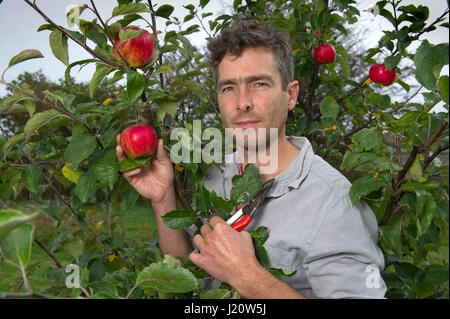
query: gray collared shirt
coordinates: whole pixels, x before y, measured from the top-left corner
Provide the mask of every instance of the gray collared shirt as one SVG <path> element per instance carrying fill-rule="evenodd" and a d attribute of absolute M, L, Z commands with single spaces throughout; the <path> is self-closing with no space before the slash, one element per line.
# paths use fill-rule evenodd
<path fill-rule="evenodd" d="M 353 207 L 348 195 L 351 184 L 345 177 L 320 157 L 314 154 L 311 144 L 305 137 L 288 137 L 288 140 L 300 150 L 298 155 L 286 170 L 277 176 L 273 185 L 266 198 L 262 203 L 246 231 L 252 231 L 263 225 L 269 229 L 269 237 L 264 245 L 268 253 L 269 267 L 293 271 L 297 271 L 296 275 L 284 282 L 308 298 L 384 298 L 386 286 L 379 272 L 384 268 L 384 257 L 377 244 L 378 232 L 376 219 L 370 207 L 363 201 Z M 205 182 L 205 187 L 216 192 L 220 196 L 229 200 L 233 177 L 238 173 L 239 162 L 223 165 L 223 172 L 213 165 L 210 169 L 208 178 Z M 192 236 L 193 227 L 187 230 Z M 237 153 L 229 154 L 237 159 Z"/>

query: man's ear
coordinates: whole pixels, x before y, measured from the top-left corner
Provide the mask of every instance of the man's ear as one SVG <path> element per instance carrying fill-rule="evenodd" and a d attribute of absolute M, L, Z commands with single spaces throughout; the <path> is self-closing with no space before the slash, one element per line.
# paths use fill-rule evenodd
<path fill-rule="evenodd" d="M 293 109 L 295 107 L 297 100 L 299 92 L 299 84 L 297 80 L 294 80 L 288 84 L 287 91 L 289 95 L 289 111 Z"/>

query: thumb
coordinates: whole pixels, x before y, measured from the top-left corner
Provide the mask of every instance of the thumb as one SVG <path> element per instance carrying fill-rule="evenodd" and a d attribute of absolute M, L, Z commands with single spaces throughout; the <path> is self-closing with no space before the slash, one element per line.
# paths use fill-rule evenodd
<path fill-rule="evenodd" d="M 168 157 L 164 148 L 164 143 L 162 139 L 159 139 L 158 141 L 158 145 L 156 155 L 157 160 L 163 161 L 167 161 L 168 159 Z"/>

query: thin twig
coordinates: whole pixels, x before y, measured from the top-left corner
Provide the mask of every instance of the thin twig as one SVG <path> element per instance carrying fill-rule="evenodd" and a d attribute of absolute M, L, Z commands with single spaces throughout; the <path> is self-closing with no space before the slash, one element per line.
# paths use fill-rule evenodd
<path fill-rule="evenodd" d="M 157 32 L 156 21 L 156 20 L 153 7 L 152 2 L 151 0 L 148 0 L 148 4 L 151 11 L 152 24 L 152 28 L 155 39 L 154 43 L 155 42 L 156 42 L 158 50 L 160 53 L 158 57 L 159 63 L 161 66 L 162 64 L 162 54 L 160 50 Z M 163 73 L 160 73 L 160 79 L 161 89 L 164 90 L 165 88 Z"/>
<path fill-rule="evenodd" d="M 63 267 L 61 263 L 58 260 L 53 253 L 48 250 L 40 241 L 36 236 L 34 240 L 39 247 L 44 250 L 45 253 L 53 260 L 55 264 L 58 268 L 62 268 Z"/>

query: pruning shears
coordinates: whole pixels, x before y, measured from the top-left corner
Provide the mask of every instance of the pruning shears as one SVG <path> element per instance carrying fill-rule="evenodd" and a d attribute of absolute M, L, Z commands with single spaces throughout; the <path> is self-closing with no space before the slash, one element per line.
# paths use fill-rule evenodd
<path fill-rule="evenodd" d="M 263 184 L 261 190 L 252 198 L 250 202 L 246 204 L 242 207 L 230 218 L 226 222 L 227 224 L 233 226 L 231 227 L 239 232 L 243 230 L 251 221 L 256 211 L 260 204 L 264 199 L 271 188 L 272 184 L 273 184 L 275 179 L 270 179 Z"/>

